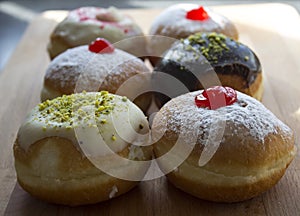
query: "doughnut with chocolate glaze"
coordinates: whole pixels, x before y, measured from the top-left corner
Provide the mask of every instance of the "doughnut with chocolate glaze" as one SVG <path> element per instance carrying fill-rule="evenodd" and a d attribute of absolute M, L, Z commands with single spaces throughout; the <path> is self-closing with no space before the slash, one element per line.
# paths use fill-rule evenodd
<path fill-rule="evenodd" d="M 139 36 L 144 36 L 143 32 L 131 17 L 122 13 L 117 9 L 113 7 L 107 8 L 109 9 L 94 7 L 82 7 L 69 12 L 68 16 L 56 26 L 55 30 L 52 32 L 48 46 L 48 51 L 51 59 L 55 58 L 56 56 L 70 48 L 88 44 L 99 37 L 106 39 L 112 43 L 117 43 L 116 46 L 117 47 L 134 55 L 140 57 L 146 53 L 146 41 L 144 37 L 139 37 L 134 39 L 134 44 L 132 40 L 124 40 Z M 118 43 L 121 39 L 123 43 Z"/>
<path fill-rule="evenodd" d="M 152 99 L 152 94 L 147 93 L 140 95 L 136 86 L 141 85 L 150 85 L 149 77 L 150 71 L 146 66 L 142 60 L 124 51 L 113 47 L 114 46 L 104 39 L 98 38 L 98 39 L 88 46 L 88 45 L 81 46 L 70 49 L 56 57 L 49 65 L 44 78 L 44 83 L 41 95 L 41 100 L 43 101 L 57 97 L 66 94 L 71 94 L 75 92 L 90 91 L 97 91 L 106 90 L 112 93 L 116 93 L 121 85 L 129 79 L 134 77 L 136 85 L 132 84 L 131 88 L 119 93 L 123 96 L 128 96 L 132 93 L 136 93 L 137 98 L 131 98 L 145 113 L 148 108 Z"/>
<path fill-rule="evenodd" d="M 171 86 L 178 91 L 178 87 L 170 82 L 169 80 L 165 81 L 160 78 L 160 72 L 168 74 L 176 78 L 186 86 L 189 91 L 193 91 L 217 85 L 228 86 L 247 94 L 261 101 L 263 91 L 262 72 L 262 68 L 259 60 L 255 53 L 247 46 L 228 37 L 222 34 L 212 33 L 197 33 L 174 44 L 164 55 L 161 61 L 154 67 L 153 80 L 153 85 L 167 85 Z M 158 106 L 160 107 L 170 99 L 162 94 L 156 93 L 155 98 Z M 185 93 L 184 91 L 179 93 L 175 96 Z"/>
<path fill-rule="evenodd" d="M 152 25 L 150 31 L 150 35 L 159 35 L 169 37 L 165 39 L 161 37 L 153 37 L 149 40 L 148 47 L 151 62 L 155 65 L 159 59 L 154 57 L 158 57 L 162 55 L 164 51 L 168 50 L 175 39 L 185 38 L 192 34 L 199 32 L 213 32 L 222 33 L 236 40 L 238 39 L 238 32 L 236 28 L 232 22 L 225 17 L 212 11 L 211 9 L 195 4 L 176 4 L 166 9 L 158 16 L 157 16 Z M 166 39 L 171 38 L 168 40 Z"/>
<path fill-rule="evenodd" d="M 18 181 L 22 188 L 34 196 L 49 202 L 67 205 L 79 205 L 95 203 L 113 198 L 130 190 L 143 178 L 149 166 L 147 162 L 152 156 L 152 146 L 140 146 L 147 141 L 147 136 L 139 136 L 149 133 L 148 121 L 140 109 L 126 98 L 103 91 L 99 92 L 82 93 L 59 97 L 53 100 L 48 100 L 35 107 L 29 114 L 19 130 L 14 146 L 15 167 Z M 119 162 L 118 156 L 129 160 Z M 134 163 L 141 160 L 146 163 Z"/>
<path fill-rule="evenodd" d="M 201 199 L 218 202 L 237 202 L 252 198 L 264 192 L 274 186 L 284 174 L 288 166 L 296 155 L 296 147 L 294 143 L 294 136 L 292 130 L 277 118 L 257 100 L 237 91 L 237 100 L 233 104 L 213 109 L 205 107 L 198 107 L 195 102 L 196 97 L 202 94 L 204 90 L 200 90 L 182 95 L 173 99 L 164 105 L 154 119 L 152 127 L 153 137 L 161 137 L 154 145 L 154 151 L 159 165 L 162 170 L 174 170 L 167 175 L 169 181 L 178 188 Z M 170 151 L 178 142 L 182 145 L 182 149 L 192 148 L 191 153 L 182 159 L 182 151 L 173 152 L 168 161 L 158 159 Z M 184 159 L 182 164 L 176 165 L 177 161 Z"/>

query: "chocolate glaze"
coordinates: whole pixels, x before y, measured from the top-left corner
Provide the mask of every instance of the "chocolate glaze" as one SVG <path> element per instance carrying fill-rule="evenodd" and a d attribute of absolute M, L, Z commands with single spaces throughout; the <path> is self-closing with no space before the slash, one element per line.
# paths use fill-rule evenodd
<path fill-rule="evenodd" d="M 178 79 L 186 86 L 189 92 L 215 85 L 223 84 L 213 75 L 215 70 L 216 74 L 228 74 L 237 75 L 243 78 L 243 84 L 246 89 L 252 84 L 261 72 L 261 65 L 258 58 L 252 50 L 246 46 L 232 39 L 221 34 L 213 33 L 197 33 L 181 41 L 174 44 L 164 55 L 164 56 L 154 69 L 153 78 L 153 84 L 156 88 L 160 85 L 171 86 L 178 92 L 179 86 L 173 83 L 168 80 L 164 82 L 162 81 L 158 72 L 166 73 Z M 159 100 L 158 105 L 161 106 L 171 98 L 162 95 L 164 94 L 157 93 L 155 98 Z M 181 88 L 180 94 L 186 93 L 187 91 Z"/>

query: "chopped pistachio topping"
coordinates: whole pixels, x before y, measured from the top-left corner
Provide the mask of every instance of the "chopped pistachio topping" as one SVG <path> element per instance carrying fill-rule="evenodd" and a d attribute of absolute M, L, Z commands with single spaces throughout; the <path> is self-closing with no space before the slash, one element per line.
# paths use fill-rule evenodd
<path fill-rule="evenodd" d="M 113 141 L 117 141 L 115 140 L 117 139 L 115 135 L 113 134 L 111 138 Z"/>
<path fill-rule="evenodd" d="M 143 130 L 142 129 L 144 128 L 143 124 L 139 124 L 139 129 Z"/>
<path fill-rule="evenodd" d="M 185 49 L 188 51 L 195 49 L 196 48 L 191 48 L 192 46 L 191 45 L 199 44 L 199 50 L 204 57 L 209 61 L 215 63 L 219 62 L 218 61 L 218 56 L 219 56 L 224 52 L 225 52 L 229 51 L 229 47 L 226 44 L 226 39 L 228 39 L 225 35 L 212 32 L 214 33 L 198 33 L 191 35 L 187 38 L 188 42 L 187 44 L 184 40 L 182 43 L 185 44 Z M 198 56 L 194 58 L 198 59 L 200 57 Z"/>
<path fill-rule="evenodd" d="M 39 120 L 46 118 L 47 122 L 51 121 L 60 124 L 65 124 L 66 129 L 72 129 L 74 121 L 81 121 L 83 120 L 87 122 L 93 117 L 91 113 L 85 110 L 84 107 L 94 106 L 95 116 L 98 117 L 103 114 L 107 115 L 113 110 L 115 105 L 113 101 L 114 96 L 106 91 L 102 91 L 102 92 L 91 94 L 84 93 L 82 94 L 64 95 L 61 97 L 56 98 L 52 100 L 48 100 L 38 105 L 39 113 Z M 101 119 L 99 123 L 106 123 L 106 119 Z M 96 126 L 91 124 L 90 127 L 94 127 Z"/>
<path fill-rule="evenodd" d="M 125 96 L 123 96 L 122 99 L 123 102 L 126 102 L 127 101 L 127 97 Z"/>
<path fill-rule="evenodd" d="M 249 56 L 245 56 L 244 59 L 246 61 L 250 60 L 249 59 Z"/>

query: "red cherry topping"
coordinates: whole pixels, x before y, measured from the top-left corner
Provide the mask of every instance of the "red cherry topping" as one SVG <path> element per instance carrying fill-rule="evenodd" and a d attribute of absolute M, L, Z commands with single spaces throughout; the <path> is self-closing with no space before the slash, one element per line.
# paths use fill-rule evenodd
<path fill-rule="evenodd" d="M 186 13 L 186 18 L 192 20 L 200 21 L 204 21 L 208 19 L 209 17 L 208 13 L 207 13 L 203 7 L 204 6 L 200 6 L 199 8 L 191 10 Z"/>
<path fill-rule="evenodd" d="M 207 107 L 210 109 L 217 109 L 224 106 L 230 105 L 237 101 L 237 94 L 235 90 L 229 87 L 218 86 L 214 86 L 214 87 L 207 88 L 206 90 L 202 90 L 201 94 L 197 95 L 195 98 L 195 104 L 199 107 L 205 108 Z"/>
<path fill-rule="evenodd" d="M 89 51 L 96 53 L 112 53 L 114 51 L 114 47 L 113 46 L 110 42 L 103 38 L 97 38 L 96 40 L 92 42 L 89 46 Z"/>

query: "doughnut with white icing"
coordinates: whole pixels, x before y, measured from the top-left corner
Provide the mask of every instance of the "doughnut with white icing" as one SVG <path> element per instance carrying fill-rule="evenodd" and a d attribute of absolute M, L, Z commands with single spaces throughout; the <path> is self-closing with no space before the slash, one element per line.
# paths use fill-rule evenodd
<path fill-rule="evenodd" d="M 41 100 L 43 101 L 57 97 L 66 94 L 71 94 L 75 92 L 90 91 L 90 92 L 105 90 L 111 93 L 116 93 L 120 87 L 129 79 L 131 79 L 130 89 L 127 88 L 126 91 L 119 92 L 117 93 L 123 96 L 136 95 L 136 98 L 129 98 L 132 100 L 145 112 L 151 104 L 151 93 L 140 94 L 139 89 L 140 85 L 146 85 L 150 84 L 149 77 L 150 70 L 146 66 L 142 60 L 126 52 L 116 48 L 104 39 L 99 38 L 91 44 L 77 47 L 70 49 L 56 57 L 50 64 L 47 69 L 44 79 L 44 83 L 41 95 Z M 96 50 L 91 50 L 91 46 L 96 46 Z M 99 47 L 97 47 L 97 43 L 99 43 Z"/>
<path fill-rule="evenodd" d="M 174 41 L 174 39 L 178 39 L 185 38 L 192 34 L 199 32 L 214 32 L 221 33 L 227 36 L 237 40 L 238 38 L 238 32 L 236 28 L 232 22 L 225 17 L 212 11 L 211 9 L 195 4 L 176 4 L 164 10 L 160 15 L 156 17 L 151 27 L 150 31 L 150 35 L 159 35 L 169 37 L 165 39 L 158 37 L 154 37 L 149 40 L 148 47 L 149 56 L 153 55 L 155 56 L 149 58 L 155 65 L 158 59 L 154 57 L 160 57 L 171 45 Z M 190 11 L 192 13 L 191 18 L 187 15 Z"/>
<path fill-rule="evenodd" d="M 103 91 L 96 93 L 83 93 L 64 96 L 41 103 L 32 110 L 20 128 L 14 146 L 15 167 L 18 181 L 22 188 L 34 196 L 49 202 L 68 205 L 79 205 L 95 203 L 118 196 L 128 191 L 136 185 L 138 181 L 142 179 L 148 168 L 148 161 L 152 156 L 152 146 L 141 146 L 148 142 L 147 136 L 149 129 L 146 118 L 140 109 L 126 98 Z M 142 161 L 146 163 L 134 163 Z"/>
<path fill-rule="evenodd" d="M 292 130 L 278 119 L 258 101 L 242 93 L 237 92 L 237 99 L 233 104 L 213 109 L 205 107 L 198 107 L 195 102 L 195 97 L 202 94 L 204 90 L 200 90 L 176 97 L 164 105 L 155 118 L 152 127 L 152 133 L 156 136 L 163 134 L 154 145 L 154 152 L 158 158 L 168 153 L 176 145 L 182 146 L 180 151 L 173 151 L 169 160 L 158 160 L 161 170 L 174 170 L 167 175 L 170 182 L 180 189 L 202 199 L 218 202 L 237 202 L 252 198 L 271 188 L 278 182 L 295 156 L 296 150 L 294 143 L 294 136 Z M 191 153 L 182 157 L 182 151 L 191 148 Z M 175 164 L 182 159 L 183 164 Z M 204 97 L 199 97 L 200 102 Z"/>
<path fill-rule="evenodd" d="M 142 37 L 144 35 L 141 29 L 130 16 L 124 14 L 114 7 L 107 8 L 109 9 L 94 7 L 82 7 L 69 12 L 68 16 L 56 26 L 50 37 L 50 41 L 48 45 L 48 51 L 51 58 L 52 59 L 69 48 L 88 44 L 99 37 L 105 38 L 112 43 L 116 43 L 117 47 L 141 58 L 145 53 L 146 40 Z M 138 36 L 134 41 L 124 39 L 129 39 Z M 122 43 L 117 43 L 122 40 Z"/>

